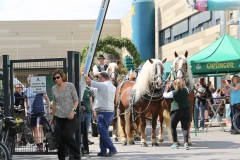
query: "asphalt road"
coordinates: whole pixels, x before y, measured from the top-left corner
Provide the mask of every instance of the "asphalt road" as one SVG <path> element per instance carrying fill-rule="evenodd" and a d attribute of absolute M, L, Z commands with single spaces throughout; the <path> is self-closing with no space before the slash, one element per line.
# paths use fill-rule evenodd
<path fill-rule="evenodd" d="M 232 135 L 228 132 L 223 132 L 220 127 L 210 127 L 208 132 L 198 132 L 196 136 L 192 128 L 191 134 L 193 145 L 194 146 L 190 146 L 190 150 L 185 150 L 182 144 L 179 149 L 170 149 L 171 143 L 166 135 L 164 143 L 159 143 L 159 147 L 151 147 L 150 132 L 151 132 L 150 125 L 147 125 L 147 131 L 148 137 L 147 139 L 148 147 L 141 147 L 139 140 L 135 145 L 127 146 L 122 146 L 120 142 L 114 142 L 118 152 L 118 154 L 113 157 L 107 158 L 96 157 L 99 151 L 99 147 L 98 138 L 89 136 L 89 139 L 95 143 L 89 146 L 90 150 L 90 155 L 84 155 L 81 159 L 119 159 L 123 160 L 131 159 L 154 160 L 159 159 L 164 160 L 194 160 L 192 159 L 201 160 L 240 160 L 239 152 L 240 154 L 240 135 Z M 39 155 L 35 156 L 29 155 L 17 155 L 13 156 L 13 160 L 56 160 L 58 156 L 54 155 Z M 180 127 L 178 129 L 180 140 L 183 144 L 183 139 Z M 229 127 L 225 127 L 225 129 L 229 129 Z"/>

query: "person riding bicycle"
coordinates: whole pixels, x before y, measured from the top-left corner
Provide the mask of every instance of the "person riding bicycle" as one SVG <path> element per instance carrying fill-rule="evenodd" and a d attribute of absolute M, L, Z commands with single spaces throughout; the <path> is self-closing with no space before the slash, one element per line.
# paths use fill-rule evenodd
<path fill-rule="evenodd" d="M 94 65 L 93 70 L 93 75 L 96 77 L 100 76 L 99 75 L 102 71 L 106 71 L 108 67 L 108 65 L 103 63 L 105 62 L 104 61 L 105 57 L 101 54 L 100 55 L 99 54 L 97 58 L 98 62 L 98 63 Z"/>
<path fill-rule="evenodd" d="M 237 105 L 240 105 L 240 77 L 238 75 L 234 75 L 232 78 L 232 85 L 227 82 L 229 81 L 226 81 L 226 90 L 229 94 L 230 92 L 230 96 L 231 112 L 231 118 L 232 120 L 234 115 L 237 111 L 236 112 L 237 108 Z M 236 127 L 235 129 L 232 121 L 231 132 L 231 134 L 240 134 L 240 133 L 237 132 Z M 238 127 L 239 129 L 240 127 L 240 122 L 239 118 L 236 122 Z"/>

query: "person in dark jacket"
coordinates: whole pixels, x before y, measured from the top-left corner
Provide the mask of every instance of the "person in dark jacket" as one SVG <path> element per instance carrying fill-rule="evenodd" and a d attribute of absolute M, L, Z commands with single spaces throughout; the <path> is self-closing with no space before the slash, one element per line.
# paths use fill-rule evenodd
<path fill-rule="evenodd" d="M 104 63 L 105 58 L 101 53 L 100 56 L 99 54 L 97 58 L 98 62 L 99 63 L 96 63 L 93 67 L 93 75 L 96 77 L 98 77 L 100 73 L 107 70 L 108 66 L 108 65 Z"/>
<path fill-rule="evenodd" d="M 173 102 L 171 104 L 171 130 L 172 134 L 173 144 L 171 147 L 173 149 L 177 149 L 179 148 L 177 140 L 177 132 L 176 130 L 178 122 L 181 121 L 181 125 L 183 133 L 184 141 L 184 146 L 186 150 L 189 150 L 188 141 L 188 137 L 189 133 L 188 130 L 188 126 L 190 119 L 190 106 L 188 102 L 188 90 L 184 81 L 179 79 L 176 79 L 173 84 L 175 89 L 175 90 L 168 92 L 167 92 L 169 88 L 170 84 L 168 83 L 167 82 L 166 87 L 163 96 L 165 98 L 173 98 Z"/>
<path fill-rule="evenodd" d="M 196 128 L 199 128 L 198 120 L 198 116 L 200 112 L 201 119 L 200 122 L 200 127 L 199 131 L 204 131 L 205 117 L 205 110 L 207 107 L 207 102 L 206 98 L 211 97 L 211 93 L 207 85 L 206 84 L 205 80 L 202 76 L 199 80 L 199 84 L 196 88 L 196 98 L 195 102 L 196 108 L 195 114 L 196 112 L 196 118 L 195 122 L 196 124 Z"/>

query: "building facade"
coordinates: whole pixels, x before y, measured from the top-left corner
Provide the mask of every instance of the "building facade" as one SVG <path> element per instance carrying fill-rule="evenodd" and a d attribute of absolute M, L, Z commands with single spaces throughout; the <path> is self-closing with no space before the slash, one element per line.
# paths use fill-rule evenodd
<path fill-rule="evenodd" d="M 0 53 L 1 55 L 5 54 L 10 55 L 10 59 L 58 58 L 66 56 L 67 51 L 80 51 L 89 44 L 95 24 L 96 20 L 68 20 L 66 21 L 55 20 L 51 21 L 0 21 Z M 222 32 L 220 26 L 222 17 L 224 17 L 226 23 L 230 20 L 239 17 L 240 12 L 236 11 L 226 11 L 225 16 L 219 11 L 215 11 L 199 12 L 188 7 L 186 1 L 166 0 L 155 0 L 155 58 L 163 59 L 167 58 L 168 62 L 174 60 L 174 51 L 182 55 L 187 50 L 190 56 L 196 53 L 206 47 L 220 37 Z M 119 37 L 126 37 L 132 40 L 132 14 L 135 12 L 133 7 L 127 14 L 120 19 L 112 20 L 106 20 L 103 27 L 101 38 L 103 38 L 108 35 Z M 238 25 L 230 25 L 224 24 L 225 29 L 224 33 L 227 33 L 236 38 L 237 38 Z M 122 58 L 129 54 L 123 47 L 122 52 Z"/>
<path fill-rule="evenodd" d="M 93 30 L 95 26 L 96 20 L 51 20 L 53 21 L 47 20 L 49 21 L 0 21 L 0 55 L 9 55 L 11 60 L 22 59 L 30 59 L 53 58 L 65 58 L 67 55 L 67 51 L 81 51 L 85 47 L 89 45 L 92 35 Z M 121 37 L 121 29 L 120 20 L 106 20 L 103 27 L 101 38 L 103 38 L 108 35 L 112 35 L 117 37 Z"/>

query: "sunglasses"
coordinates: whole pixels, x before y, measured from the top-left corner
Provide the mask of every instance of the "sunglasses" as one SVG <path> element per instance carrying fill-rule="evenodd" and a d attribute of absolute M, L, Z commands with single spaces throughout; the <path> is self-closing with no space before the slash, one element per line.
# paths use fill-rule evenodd
<path fill-rule="evenodd" d="M 55 82 L 56 79 L 60 79 L 61 76 L 56 76 L 58 77 L 54 77 L 53 79 Z"/>

